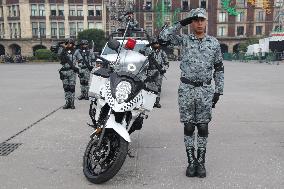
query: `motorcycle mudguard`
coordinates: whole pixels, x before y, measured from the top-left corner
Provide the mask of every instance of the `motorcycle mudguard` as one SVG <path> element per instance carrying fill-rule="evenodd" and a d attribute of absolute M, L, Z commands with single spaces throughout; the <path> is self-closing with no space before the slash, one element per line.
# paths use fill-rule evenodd
<path fill-rule="evenodd" d="M 108 119 L 106 125 L 106 129 L 112 129 L 116 131 L 120 136 L 124 138 L 127 142 L 131 142 L 130 136 L 127 130 L 126 129 L 126 124 L 124 120 L 123 123 L 124 124 L 117 123 L 115 120 L 115 118 L 113 114 L 111 114 Z"/>

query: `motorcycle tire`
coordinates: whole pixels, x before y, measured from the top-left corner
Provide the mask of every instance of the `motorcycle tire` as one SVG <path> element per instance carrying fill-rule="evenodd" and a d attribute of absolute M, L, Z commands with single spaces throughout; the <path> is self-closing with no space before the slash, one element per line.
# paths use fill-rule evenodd
<path fill-rule="evenodd" d="M 119 142 L 119 144 L 116 150 L 117 150 L 117 154 L 115 159 L 113 163 L 110 165 L 108 169 L 100 174 L 96 175 L 90 168 L 89 165 L 90 159 L 90 155 L 98 142 L 99 138 L 100 137 L 95 137 L 89 141 L 89 142 L 86 148 L 83 159 L 83 172 L 88 181 L 93 182 L 91 183 L 98 184 L 103 183 L 113 178 L 118 172 L 121 168 L 126 158 L 128 150 L 128 142 L 123 139 L 122 137 L 112 130 L 106 130 L 103 140 L 111 134 L 116 135 L 117 138 Z M 96 151 L 100 151 L 101 148 L 103 144 L 103 141 L 100 148 Z"/>

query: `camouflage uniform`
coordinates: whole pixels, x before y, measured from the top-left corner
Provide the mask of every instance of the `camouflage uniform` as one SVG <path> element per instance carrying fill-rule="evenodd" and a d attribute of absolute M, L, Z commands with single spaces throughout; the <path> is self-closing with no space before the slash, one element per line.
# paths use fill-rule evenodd
<path fill-rule="evenodd" d="M 90 77 L 90 73 L 92 69 L 93 68 L 92 63 L 96 59 L 95 54 L 88 49 L 86 50 L 79 50 L 80 54 L 82 57 L 82 62 L 81 60 L 78 64 L 79 68 L 79 75 L 78 75 L 80 80 L 81 94 L 82 97 L 87 100 L 88 99 L 89 83 Z"/>
<path fill-rule="evenodd" d="M 76 75 L 75 70 L 77 69 L 79 69 L 75 67 L 77 61 L 82 60 L 82 58 L 78 50 L 72 49 L 74 50 L 67 50 L 62 47 L 60 47 L 58 52 L 60 60 L 61 60 L 62 67 L 59 71 L 60 75 L 60 79 L 62 80 L 65 97 L 67 108 L 71 106 L 72 104 L 74 108 L 75 91 L 76 79 Z M 69 58 L 69 62 L 73 64 L 70 65 L 67 61 Z"/>
<path fill-rule="evenodd" d="M 167 55 L 164 50 L 160 49 L 159 50 L 153 51 L 155 59 L 156 59 L 160 66 L 160 67 L 164 73 L 163 74 L 159 74 L 158 78 L 158 82 L 159 90 L 158 97 L 160 97 L 161 90 L 162 84 L 162 83 L 164 76 L 163 76 L 165 72 L 166 72 L 169 67 L 169 63 L 168 60 Z"/>
<path fill-rule="evenodd" d="M 160 97 L 161 88 L 163 77 L 163 75 L 159 72 L 162 71 L 165 73 L 168 68 L 169 68 L 169 64 L 166 53 L 161 49 L 156 49 L 158 50 L 151 49 L 146 46 L 145 48 L 140 51 L 140 53 L 144 54 L 146 56 L 152 56 L 157 63 L 159 67 L 159 68 L 149 60 L 149 64 L 147 72 L 147 77 L 153 79 L 148 79 L 146 86 L 151 86 L 151 88 L 155 88 L 155 91 L 158 91 L 158 97 Z"/>
<path fill-rule="evenodd" d="M 181 35 L 177 33 L 182 28 L 182 21 L 178 22 L 162 31 L 160 37 L 164 40 L 176 45 L 182 46 L 182 51 L 181 55 L 182 59 L 180 64 L 181 74 L 181 80 L 178 91 L 178 100 L 180 116 L 180 120 L 184 125 L 184 140 L 187 151 L 189 166 L 191 166 L 195 169 L 196 160 L 202 166 L 204 166 L 205 156 L 208 133 L 208 124 L 211 120 L 213 94 L 223 94 L 224 80 L 224 71 L 220 46 L 217 40 L 213 37 L 206 35 L 203 39 L 198 39 L 194 34 L 186 35 Z M 188 19 L 206 18 L 206 10 L 198 8 L 190 11 Z M 198 130 L 197 144 L 198 150 L 197 159 L 194 156 L 195 126 L 197 126 Z M 211 84 L 212 77 L 214 79 L 215 85 L 215 91 Z M 189 175 L 193 176 L 196 174 L 189 174 L 187 169 L 187 176 Z M 206 172 L 204 167 L 205 175 L 199 176 L 202 177 L 206 176 Z"/>

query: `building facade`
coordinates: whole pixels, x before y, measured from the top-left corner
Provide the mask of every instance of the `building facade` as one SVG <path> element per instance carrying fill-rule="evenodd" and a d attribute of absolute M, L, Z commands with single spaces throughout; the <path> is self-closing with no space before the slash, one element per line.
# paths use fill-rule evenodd
<path fill-rule="evenodd" d="M 106 30 L 105 25 L 105 18 L 102 0 L 0 0 L 0 54 L 8 53 L 9 54 L 19 54 L 31 56 L 35 50 L 42 47 L 49 48 L 53 42 L 67 38 L 76 38 L 77 33 L 86 29 L 96 28 Z"/>
<path fill-rule="evenodd" d="M 56 41 L 71 37 L 75 38 L 77 33 L 86 29 L 94 28 L 103 29 L 107 35 L 111 32 L 117 30 L 116 22 L 110 17 L 111 5 L 117 6 L 120 2 L 123 7 L 126 1 L 132 5 L 131 9 L 135 10 L 135 16 L 141 27 L 148 31 L 148 33 L 154 35 L 158 33 L 161 27 L 165 22 L 169 24 L 186 17 L 189 11 L 194 8 L 202 7 L 207 10 L 208 18 L 208 24 L 207 33 L 218 38 L 223 52 L 237 52 L 239 44 L 243 41 L 253 37 L 262 37 L 269 36 L 272 30 L 280 27 L 277 18 L 283 4 L 283 0 L 231 0 L 230 6 L 236 6 L 237 15 L 233 16 L 221 5 L 221 0 L 120 0 L 116 1 L 106 0 L 0 0 L 0 55 L 6 53 L 13 54 L 32 55 L 35 50 L 42 47 L 49 48 L 52 43 Z M 190 26 L 182 28 L 181 33 L 187 34 L 190 33 Z M 263 5 L 265 1 L 269 3 L 270 12 L 264 10 Z"/>

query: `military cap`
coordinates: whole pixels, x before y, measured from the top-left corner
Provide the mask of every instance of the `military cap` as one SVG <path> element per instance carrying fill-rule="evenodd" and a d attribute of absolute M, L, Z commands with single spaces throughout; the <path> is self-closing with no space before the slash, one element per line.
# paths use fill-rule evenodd
<path fill-rule="evenodd" d="M 206 12 L 206 10 L 202 8 L 195 8 L 197 9 L 193 9 L 189 12 L 188 17 L 189 18 L 193 19 L 198 18 L 202 18 L 207 19 Z"/>

